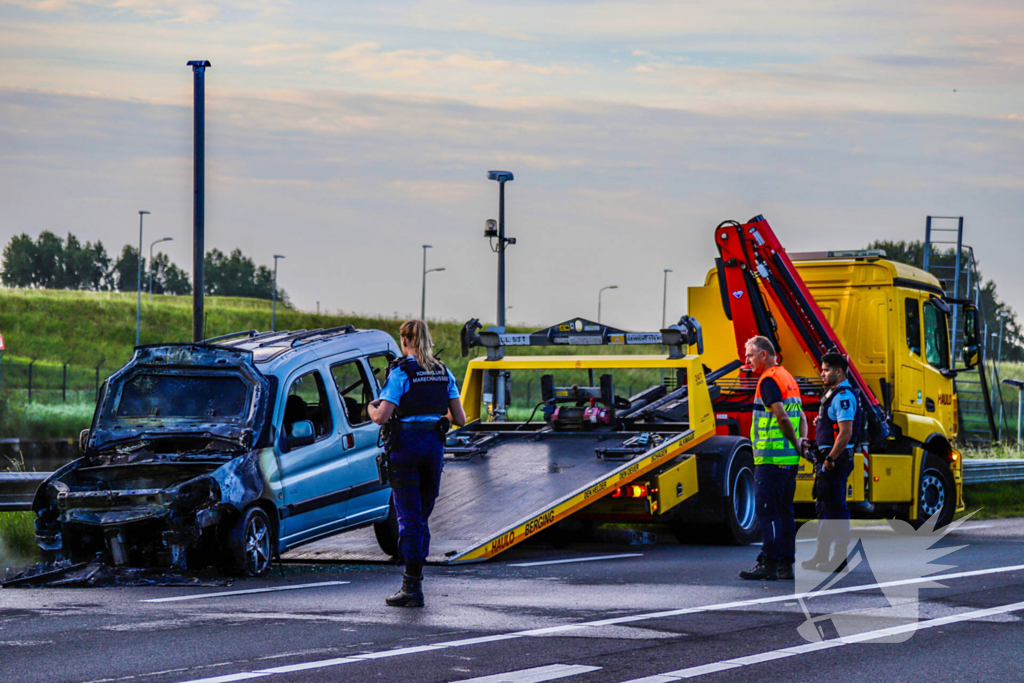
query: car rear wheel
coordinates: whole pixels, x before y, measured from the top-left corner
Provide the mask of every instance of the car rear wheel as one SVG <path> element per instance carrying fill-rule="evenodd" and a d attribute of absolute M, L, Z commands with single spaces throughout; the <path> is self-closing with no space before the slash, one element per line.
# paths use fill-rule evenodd
<path fill-rule="evenodd" d="M 374 533 L 378 544 L 381 550 L 390 557 L 395 558 L 399 557 L 399 546 L 398 541 L 399 537 L 397 516 L 393 496 L 389 500 L 388 518 L 384 520 L 373 524 Z"/>
<path fill-rule="evenodd" d="M 273 531 L 270 520 L 265 511 L 258 507 L 254 506 L 247 509 L 230 530 L 227 541 L 232 569 L 245 576 L 254 577 L 265 575 L 270 570 L 273 554 Z"/>

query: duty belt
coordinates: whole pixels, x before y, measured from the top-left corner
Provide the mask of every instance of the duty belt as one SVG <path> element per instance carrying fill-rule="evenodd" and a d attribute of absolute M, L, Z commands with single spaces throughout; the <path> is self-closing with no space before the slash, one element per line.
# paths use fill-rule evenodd
<path fill-rule="evenodd" d="M 434 421 L 428 422 L 424 421 L 402 422 L 398 422 L 400 432 L 401 431 L 438 431 L 438 421 Z"/>

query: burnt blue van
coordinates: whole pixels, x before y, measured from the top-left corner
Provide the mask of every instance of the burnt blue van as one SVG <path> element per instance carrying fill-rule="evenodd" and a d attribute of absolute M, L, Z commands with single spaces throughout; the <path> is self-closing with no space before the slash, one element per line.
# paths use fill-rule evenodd
<path fill-rule="evenodd" d="M 379 428 L 368 418 L 366 405 L 377 397 L 389 364 L 400 352 L 394 340 L 383 331 L 342 328 L 258 333 L 254 330 L 211 339 L 199 344 L 171 344 L 137 347 L 131 360 L 102 386 L 91 428 L 81 434 L 83 457 L 58 470 L 39 487 L 34 500 L 37 542 L 49 560 L 78 562 L 98 556 L 115 566 L 193 568 L 213 563 L 252 577 L 267 573 L 274 555 L 326 536 L 373 524 L 380 547 L 389 555 L 397 555 L 397 524 L 388 486 L 379 483 L 376 467 Z"/>

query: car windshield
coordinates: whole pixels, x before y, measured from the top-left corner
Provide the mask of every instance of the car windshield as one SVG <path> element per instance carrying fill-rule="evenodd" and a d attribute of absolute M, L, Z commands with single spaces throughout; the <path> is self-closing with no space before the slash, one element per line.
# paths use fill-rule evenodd
<path fill-rule="evenodd" d="M 117 418 L 134 418 L 155 417 L 178 418 L 236 418 L 244 416 L 247 410 L 249 386 L 240 378 L 235 376 L 140 374 L 125 383 L 117 402 L 115 413 Z"/>

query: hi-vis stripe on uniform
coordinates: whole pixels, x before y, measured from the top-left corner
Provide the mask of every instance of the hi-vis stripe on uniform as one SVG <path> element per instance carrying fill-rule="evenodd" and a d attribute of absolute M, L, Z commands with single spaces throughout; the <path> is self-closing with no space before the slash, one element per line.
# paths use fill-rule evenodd
<path fill-rule="evenodd" d="M 800 457 L 794 446 L 784 435 L 774 413 L 765 406 L 761 394 L 761 385 L 764 380 L 770 378 L 775 381 L 783 397 L 782 404 L 787 416 L 791 422 L 795 433 L 799 435 L 799 429 L 802 410 L 802 399 L 800 390 L 791 374 L 780 366 L 774 366 L 764 372 L 758 382 L 754 402 L 751 431 L 751 440 L 753 444 L 755 465 L 767 464 L 780 465 L 795 465 L 800 463 Z"/>
<path fill-rule="evenodd" d="M 697 362 L 690 364 L 687 378 L 690 412 L 690 429 L 667 440 L 656 449 L 613 470 L 605 477 L 567 495 L 544 510 L 514 524 L 492 538 L 447 560 L 449 564 L 487 560 L 505 550 L 611 493 L 617 488 L 658 467 L 716 434 L 714 414 L 703 371 Z"/>

